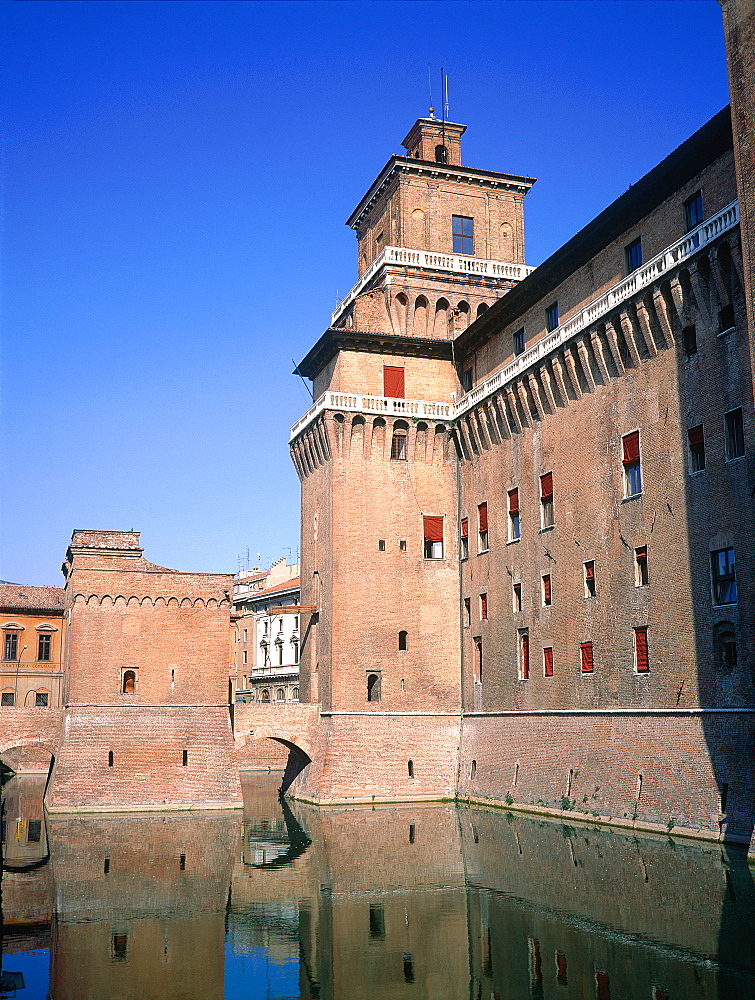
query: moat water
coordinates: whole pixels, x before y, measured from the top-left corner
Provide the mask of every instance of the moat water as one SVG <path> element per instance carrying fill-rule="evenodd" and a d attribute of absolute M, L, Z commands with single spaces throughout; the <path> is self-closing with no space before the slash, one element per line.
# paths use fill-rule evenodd
<path fill-rule="evenodd" d="M 583 825 L 565 826 L 503 811 L 438 805 L 317 809 L 277 799 L 278 774 L 245 779 L 245 810 L 242 814 L 169 814 L 44 818 L 41 803 L 44 779 L 15 777 L 4 786 L 3 934 L 0 997 L 65 1000 L 247 1000 L 289 998 L 504 1000 L 623 1000 L 678 1000 L 755 997 L 755 872 L 742 852 L 669 837 L 638 837 Z"/>

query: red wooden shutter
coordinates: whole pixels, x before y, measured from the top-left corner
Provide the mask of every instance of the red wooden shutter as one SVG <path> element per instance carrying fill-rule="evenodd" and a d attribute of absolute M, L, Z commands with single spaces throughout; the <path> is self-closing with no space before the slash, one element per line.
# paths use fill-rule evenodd
<path fill-rule="evenodd" d="M 593 582 L 595 578 L 595 569 L 594 560 L 589 562 L 585 563 L 585 577 L 587 582 Z"/>
<path fill-rule="evenodd" d="M 689 430 L 688 435 L 689 443 L 691 450 L 696 450 L 702 448 L 704 445 L 704 435 L 703 426 L 699 425 Z"/>
<path fill-rule="evenodd" d="M 529 636 L 526 634 L 521 636 L 522 673 L 523 679 L 529 679 Z"/>
<path fill-rule="evenodd" d="M 641 563 L 646 562 L 647 558 L 647 546 L 638 547 L 635 551 L 637 563 Z"/>
<path fill-rule="evenodd" d="M 623 447 L 623 460 L 624 464 L 635 462 L 640 459 L 639 444 L 639 430 L 627 435 L 622 439 Z"/>
<path fill-rule="evenodd" d="M 423 516 L 424 541 L 443 542 L 443 516 Z"/>
<path fill-rule="evenodd" d="M 553 488 L 552 473 L 548 473 L 540 477 L 541 489 L 541 499 L 546 500 L 551 499 L 553 495 Z"/>
<path fill-rule="evenodd" d="M 509 512 L 512 514 L 519 514 L 519 502 L 518 489 L 514 489 L 508 492 L 509 504 Z"/>
<path fill-rule="evenodd" d="M 551 579 L 550 575 L 543 576 L 543 583 L 544 603 L 548 606 L 551 602 Z"/>
<path fill-rule="evenodd" d="M 480 595 L 481 607 L 481 619 L 486 621 L 488 616 L 487 609 L 487 593 Z"/>
<path fill-rule="evenodd" d="M 593 672 L 593 646 L 592 642 L 582 643 L 580 648 L 581 652 L 581 669 L 583 673 Z"/>
<path fill-rule="evenodd" d="M 461 538 L 468 538 L 468 518 L 464 518 L 461 522 Z"/>
<path fill-rule="evenodd" d="M 544 656 L 544 676 L 553 676 L 553 652 L 552 648 L 546 648 L 543 650 Z"/>
<path fill-rule="evenodd" d="M 478 505 L 479 527 L 479 531 L 483 532 L 488 530 L 487 504 L 486 502 Z"/>
<path fill-rule="evenodd" d="M 636 668 L 638 673 L 644 673 L 649 671 L 647 632 L 647 628 L 644 627 L 635 629 L 635 638 Z"/>
<path fill-rule="evenodd" d="M 384 396 L 395 398 L 405 398 L 404 381 L 404 368 L 400 367 L 384 366 Z"/>

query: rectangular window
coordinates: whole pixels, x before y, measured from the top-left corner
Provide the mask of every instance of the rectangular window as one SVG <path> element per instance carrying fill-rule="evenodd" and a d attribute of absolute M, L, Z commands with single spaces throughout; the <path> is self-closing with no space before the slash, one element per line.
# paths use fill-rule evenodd
<path fill-rule="evenodd" d="M 488 616 L 488 606 L 487 593 L 480 594 L 480 620 L 487 620 Z"/>
<path fill-rule="evenodd" d="M 634 549 L 635 561 L 635 585 L 639 587 L 647 585 L 649 581 L 648 566 L 648 559 L 647 546 L 641 546 Z"/>
<path fill-rule="evenodd" d="M 475 673 L 474 678 L 475 682 L 481 684 L 483 679 L 483 653 L 482 638 L 478 636 L 474 638 L 475 655 L 474 666 Z"/>
<path fill-rule="evenodd" d="M 4 660 L 17 660 L 18 637 L 15 632 L 6 632 L 4 642 Z"/>
<path fill-rule="evenodd" d="M 30 844 L 39 844 L 41 841 L 41 828 L 42 824 L 41 820 L 29 820 L 27 835 L 27 842 Z"/>
<path fill-rule="evenodd" d="M 51 642 L 52 636 L 49 634 L 40 634 L 38 638 L 38 653 L 37 657 L 38 661 L 50 662 L 51 656 Z"/>
<path fill-rule="evenodd" d="M 634 496 L 642 492 L 642 484 L 639 441 L 639 431 L 635 431 L 622 437 L 623 460 L 625 497 Z"/>
<path fill-rule="evenodd" d="M 718 315 L 718 331 L 719 335 L 727 332 L 735 328 L 735 317 L 733 304 L 727 304 L 720 309 Z"/>
<path fill-rule="evenodd" d="M 487 502 L 478 505 L 479 540 L 478 538 L 478 552 L 488 551 L 488 527 Z"/>
<path fill-rule="evenodd" d="M 725 413 L 725 435 L 726 461 L 741 457 L 745 454 L 744 442 L 743 419 L 743 412 L 741 407 Z"/>
<path fill-rule="evenodd" d="M 248 630 L 244 628 L 243 633 L 243 642 L 246 643 L 248 638 Z"/>
<path fill-rule="evenodd" d="M 711 552 L 711 558 L 713 585 L 713 600 L 715 606 L 733 604 L 737 603 L 737 588 L 735 572 L 735 552 L 732 547 Z"/>
<path fill-rule="evenodd" d="M 550 472 L 540 477 L 541 501 L 541 529 L 553 527 L 554 523 L 553 490 L 553 483 L 552 474 Z"/>
<path fill-rule="evenodd" d="M 550 573 L 542 577 L 542 598 L 543 606 L 550 606 L 552 602 L 551 579 Z"/>
<path fill-rule="evenodd" d="M 549 677 L 553 676 L 553 651 L 552 647 L 545 647 L 543 651 L 544 677 Z"/>
<path fill-rule="evenodd" d="M 473 218 L 453 214 L 452 219 L 453 252 L 456 254 L 472 255 L 474 253 L 473 236 Z"/>
<path fill-rule="evenodd" d="M 407 461 L 407 432 L 400 428 L 393 431 L 391 443 L 391 460 Z"/>
<path fill-rule="evenodd" d="M 684 202 L 685 221 L 686 231 L 688 232 L 693 229 L 703 221 L 703 213 L 702 196 L 699 190 Z"/>
<path fill-rule="evenodd" d="M 648 673 L 649 669 L 647 627 L 634 628 L 634 634 L 635 640 L 634 644 L 635 660 L 635 668 L 637 673 Z"/>
<path fill-rule="evenodd" d="M 525 332 L 524 328 L 522 328 L 513 334 L 513 353 L 517 356 L 522 354 L 525 349 Z"/>
<path fill-rule="evenodd" d="M 37 692 L 35 695 L 35 707 L 48 707 L 49 701 L 49 694 L 46 692 Z"/>
<path fill-rule="evenodd" d="M 243 653 L 243 664 L 247 664 L 247 650 L 244 650 Z"/>
<path fill-rule="evenodd" d="M 682 334 L 682 338 L 684 350 L 687 357 L 691 357 L 697 353 L 696 326 L 694 324 L 683 327 Z"/>
<path fill-rule="evenodd" d="M 595 562 L 592 560 L 584 563 L 584 597 L 595 597 L 596 591 Z"/>
<path fill-rule="evenodd" d="M 625 247 L 625 259 L 626 273 L 630 274 L 642 266 L 642 253 L 641 238 L 637 238 L 631 243 Z"/>
<path fill-rule="evenodd" d="M 465 627 L 469 627 L 471 623 L 471 598 L 464 598 L 464 623 Z"/>
<path fill-rule="evenodd" d="M 470 392 L 473 387 L 473 367 L 469 366 L 463 370 L 462 377 L 462 389 L 464 393 Z"/>
<path fill-rule="evenodd" d="M 581 673 L 592 673 L 594 668 L 593 651 L 593 642 L 585 642 L 580 645 L 580 657 Z"/>
<path fill-rule="evenodd" d="M 549 333 L 558 327 L 559 321 L 559 312 L 558 303 L 556 301 L 546 308 L 546 328 Z"/>
<path fill-rule="evenodd" d="M 526 630 L 519 633 L 519 678 L 523 680 L 529 679 L 529 634 Z"/>
<path fill-rule="evenodd" d="M 509 532 L 509 541 L 514 541 L 520 538 L 520 523 L 519 500 L 518 488 L 508 491 Z"/>
<path fill-rule="evenodd" d="M 468 539 L 469 529 L 468 518 L 463 518 L 461 522 L 460 543 L 460 555 L 461 559 L 467 559 L 469 552 L 469 543 Z"/>
<path fill-rule="evenodd" d="M 424 543 L 424 559 L 443 559 L 443 516 L 424 516 L 423 521 Z"/>
<path fill-rule="evenodd" d="M 521 612 L 522 608 L 522 586 L 520 582 L 513 585 L 513 612 Z"/>
<path fill-rule="evenodd" d="M 384 366 L 383 370 L 384 382 L 384 396 L 394 398 L 405 398 L 404 381 L 404 368 L 400 367 Z"/>
<path fill-rule="evenodd" d="M 699 472 L 704 470 L 706 466 L 705 455 L 705 446 L 703 425 L 699 425 L 688 430 L 688 442 L 690 462 L 690 472 L 693 473 Z"/>
<path fill-rule="evenodd" d="M 15 693 L 12 691 L 8 692 L 3 692 L 0 696 L 0 706 L 5 707 L 11 707 L 15 706 Z"/>

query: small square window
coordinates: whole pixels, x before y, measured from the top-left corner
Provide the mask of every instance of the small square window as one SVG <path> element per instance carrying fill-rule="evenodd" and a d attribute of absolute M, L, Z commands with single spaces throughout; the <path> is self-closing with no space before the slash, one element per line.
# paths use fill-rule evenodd
<path fill-rule="evenodd" d="M 626 273 L 630 274 L 642 266 L 642 251 L 641 238 L 637 238 L 625 248 L 625 259 Z"/>
<path fill-rule="evenodd" d="M 648 559 L 647 546 L 641 546 L 634 549 L 635 563 L 635 586 L 639 587 L 647 585 L 649 581 L 648 568 Z"/>
<path fill-rule="evenodd" d="M 720 606 L 737 603 L 738 598 L 735 569 L 735 548 L 725 548 L 711 553 L 711 559 L 713 586 L 713 600 L 714 606 Z"/>
<path fill-rule="evenodd" d="M 743 420 L 743 412 L 741 407 L 725 413 L 725 435 L 726 461 L 741 457 L 745 454 Z"/>
<path fill-rule="evenodd" d="M 508 535 L 509 541 L 514 541 L 520 539 L 520 521 L 519 498 L 518 489 L 513 489 L 508 492 L 509 530 Z"/>
<path fill-rule="evenodd" d="M 592 673 L 594 669 L 593 648 L 593 642 L 585 642 L 580 645 L 580 665 L 582 673 Z"/>
<path fill-rule="evenodd" d="M 549 677 L 553 676 L 553 651 L 552 647 L 547 647 L 543 649 L 543 656 L 544 676 Z"/>
<path fill-rule="evenodd" d="M 584 563 L 584 597 L 592 597 L 596 596 L 595 562 L 591 560 Z"/>
<path fill-rule="evenodd" d="M 686 231 L 688 232 L 693 229 L 703 221 L 703 213 L 702 196 L 699 190 L 684 202 L 685 221 Z"/>
<path fill-rule="evenodd" d="M 48 707 L 49 701 L 49 694 L 46 692 L 40 692 L 35 693 L 35 707 Z"/>
<path fill-rule="evenodd" d="M 8 692 L 3 692 L 0 696 L 0 706 L 5 707 L 11 707 L 15 706 L 15 692 L 12 691 Z"/>
<path fill-rule="evenodd" d="M 625 498 L 642 493 L 642 484 L 639 441 L 639 431 L 635 431 L 622 438 L 624 480 Z"/>
<path fill-rule="evenodd" d="M 685 353 L 688 358 L 696 354 L 698 349 L 696 335 L 696 328 L 694 324 L 683 327 L 682 334 L 682 340 Z"/>
<path fill-rule="evenodd" d="M 516 613 L 522 611 L 522 586 L 520 582 L 513 585 L 513 611 Z"/>
<path fill-rule="evenodd" d="M 551 578 L 550 574 L 547 574 L 542 577 L 542 602 L 545 607 L 551 606 L 552 601 Z"/>
<path fill-rule="evenodd" d="M 555 302 L 546 308 L 546 328 L 548 332 L 555 330 L 559 324 L 559 311 L 558 302 Z"/>
<path fill-rule="evenodd" d="M 513 334 L 513 353 L 517 356 L 522 354 L 525 350 L 525 332 L 524 328 L 522 328 Z"/>
<path fill-rule="evenodd" d="M 488 602 L 487 593 L 481 593 L 480 596 L 480 620 L 487 620 L 488 616 Z"/>
<path fill-rule="evenodd" d="M 472 255 L 474 252 L 473 233 L 473 218 L 453 214 L 452 221 L 453 253 L 457 254 Z"/>
<path fill-rule="evenodd" d="M 399 542 L 399 550 L 403 552 L 407 551 L 407 543 L 406 539 L 400 539 Z"/>

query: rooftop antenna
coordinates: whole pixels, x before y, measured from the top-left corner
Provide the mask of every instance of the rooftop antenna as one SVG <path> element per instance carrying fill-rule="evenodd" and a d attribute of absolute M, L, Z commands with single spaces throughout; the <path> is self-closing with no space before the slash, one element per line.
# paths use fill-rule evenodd
<path fill-rule="evenodd" d="M 441 67 L 441 94 L 442 116 L 442 145 L 445 152 L 446 145 L 445 124 L 447 116 L 447 104 L 444 98 L 446 91 L 446 78 L 443 67 Z"/>
<path fill-rule="evenodd" d="M 446 74 L 444 78 L 444 88 L 445 92 L 444 101 L 444 109 L 443 114 L 444 120 L 450 120 L 449 112 L 448 89 L 448 75 Z"/>
<path fill-rule="evenodd" d="M 431 75 L 431 69 L 428 63 L 428 83 L 430 100 L 429 115 L 430 118 L 435 118 L 432 94 Z"/>

